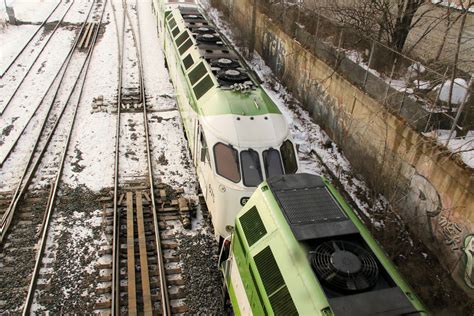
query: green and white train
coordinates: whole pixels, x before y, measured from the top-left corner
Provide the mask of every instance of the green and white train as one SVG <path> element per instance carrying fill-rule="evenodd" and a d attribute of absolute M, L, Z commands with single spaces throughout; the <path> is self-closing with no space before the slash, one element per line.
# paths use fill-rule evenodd
<path fill-rule="evenodd" d="M 234 231 L 227 240 L 231 239 L 230 252 L 223 248 L 219 262 L 235 315 L 351 315 L 428 315 L 425 308 L 355 214 L 335 189 L 325 178 L 307 174 L 297 174 L 272 177 L 261 184 L 237 216 Z"/>
<path fill-rule="evenodd" d="M 211 214 L 216 236 L 221 241 L 230 234 L 237 213 L 260 183 L 268 177 L 296 172 L 298 168 L 297 158 L 286 121 L 279 109 L 260 86 L 255 76 L 234 49 L 230 47 L 225 39 L 204 16 L 200 7 L 191 0 L 181 1 L 153 0 L 153 11 L 157 19 L 157 27 L 170 75 L 176 91 L 177 102 L 202 191 Z"/>

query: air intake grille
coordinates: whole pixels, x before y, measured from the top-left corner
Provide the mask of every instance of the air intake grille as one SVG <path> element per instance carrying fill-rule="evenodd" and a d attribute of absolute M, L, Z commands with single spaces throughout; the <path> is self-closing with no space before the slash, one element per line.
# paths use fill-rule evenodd
<path fill-rule="evenodd" d="M 266 248 L 253 257 L 265 288 L 266 293 L 270 296 L 272 294 L 282 286 L 285 285 L 283 278 L 269 246 L 266 247 Z"/>
<path fill-rule="evenodd" d="M 337 221 L 347 218 L 325 187 L 313 187 L 311 188 L 289 190 L 280 190 L 276 192 L 277 197 L 283 208 L 290 224 L 306 224 L 331 221 Z"/>
<path fill-rule="evenodd" d="M 250 247 L 254 244 L 267 233 L 267 232 L 263 223 L 256 207 L 254 206 L 248 211 L 243 215 L 239 219 L 246 238 Z"/>
<path fill-rule="evenodd" d="M 261 279 L 275 315 L 297 315 L 297 311 L 290 294 L 279 269 L 269 245 L 266 248 L 253 257 Z"/>
<path fill-rule="evenodd" d="M 270 297 L 270 301 L 273 311 L 277 315 L 298 315 L 297 311 L 287 287 L 285 286 L 278 291 Z"/>

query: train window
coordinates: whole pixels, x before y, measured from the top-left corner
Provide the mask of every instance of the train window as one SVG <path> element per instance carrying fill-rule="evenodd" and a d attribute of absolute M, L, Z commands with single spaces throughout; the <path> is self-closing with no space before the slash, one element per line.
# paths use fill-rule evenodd
<path fill-rule="evenodd" d="M 169 20 L 172 16 L 171 11 L 166 11 L 165 14 L 166 19 L 168 19 Z"/>
<path fill-rule="evenodd" d="M 190 68 L 194 63 L 194 61 L 191 55 L 192 54 L 188 54 L 183 60 L 183 63 L 186 69 L 186 70 Z"/>
<path fill-rule="evenodd" d="M 241 151 L 241 163 L 242 167 L 243 181 L 244 185 L 251 187 L 257 186 L 263 181 L 262 174 L 259 157 L 258 152 L 251 149 L 245 151 Z"/>
<path fill-rule="evenodd" d="M 238 183 L 241 179 L 239 167 L 238 153 L 235 149 L 228 145 L 221 143 L 217 143 L 214 147 L 214 152 L 216 168 L 216 172 L 221 176 L 233 182 Z"/>
<path fill-rule="evenodd" d="M 264 151 L 263 154 L 263 159 L 266 176 L 268 178 L 273 176 L 280 175 L 284 173 L 283 170 L 280 156 L 279 151 L 271 148 L 269 149 Z"/>
<path fill-rule="evenodd" d="M 205 65 L 202 62 L 192 70 L 189 74 L 189 79 L 192 85 L 193 85 L 201 79 L 207 72 Z"/>
<path fill-rule="evenodd" d="M 168 23 L 170 27 L 170 29 L 173 29 L 177 24 L 174 18 L 171 18 L 168 22 Z"/>
<path fill-rule="evenodd" d="M 180 32 L 179 28 L 177 25 L 172 31 L 173 37 L 176 37 Z"/>
<path fill-rule="evenodd" d="M 205 162 L 207 158 L 207 161 L 209 161 L 209 154 L 206 141 L 204 135 L 202 131 L 200 133 L 201 151 L 201 156 L 200 158 L 202 162 Z"/>
<path fill-rule="evenodd" d="M 296 172 L 297 170 L 297 165 L 296 156 L 292 142 L 289 140 L 285 140 L 287 141 L 284 141 L 280 148 L 282 158 L 285 171 L 286 174 L 291 174 Z"/>
<path fill-rule="evenodd" d="M 181 55 L 187 51 L 192 45 L 192 40 L 190 39 L 188 39 L 183 45 L 178 48 L 179 52 Z"/>
<path fill-rule="evenodd" d="M 199 82 L 193 89 L 197 99 L 199 99 L 208 91 L 214 86 L 214 84 L 209 74 L 204 79 Z"/>
<path fill-rule="evenodd" d="M 181 46 L 181 45 L 185 40 L 189 38 L 189 36 L 188 32 L 185 31 L 184 33 L 179 36 L 176 40 L 176 44 L 178 47 Z"/>

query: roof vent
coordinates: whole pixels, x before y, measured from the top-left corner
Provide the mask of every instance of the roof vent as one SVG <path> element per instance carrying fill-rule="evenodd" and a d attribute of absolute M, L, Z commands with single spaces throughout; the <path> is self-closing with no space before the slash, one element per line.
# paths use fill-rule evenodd
<path fill-rule="evenodd" d="M 195 30 L 192 30 L 196 33 L 203 34 L 212 34 L 216 33 L 215 29 L 207 26 L 202 26 L 198 27 L 193 29 Z"/>
<path fill-rule="evenodd" d="M 205 33 L 207 34 L 198 35 L 196 39 L 197 39 L 198 42 L 205 43 L 209 44 L 214 43 L 220 40 L 219 36 L 216 34 L 209 34 Z"/>
<path fill-rule="evenodd" d="M 218 79 L 224 81 L 232 83 L 240 83 L 249 80 L 249 78 L 247 74 L 237 69 L 229 69 L 221 71 L 217 75 Z"/>
<path fill-rule="evenodd" d="M 330 240 L 322 243 L 312 252 L 310 252 L 310 258 L 311 264 L 319 279 L 330 289 L 340 293 L 354 293 L 366 291 L 373 287 L 377 282 L 379 278 L 379 271 L 378 266 L 373 254 L 364 248 L 355 243 L 342 240 Z"/>
<path fill-rule="evenodd" d="M 183 18 L 186 19 L 202 19 L 204 18 L 200 15 L 194 14 L 190 14 L 186 15 L 183 15 Z"/>
<path fill-rule="evenodd" d="M 239 63 L 237 60 L 228 58 L 218 58 L 220 59 L 215 59 L 210 61 L 211 66 L 221 68 L 221 69 L 234 68 L 239 67 Z"/>

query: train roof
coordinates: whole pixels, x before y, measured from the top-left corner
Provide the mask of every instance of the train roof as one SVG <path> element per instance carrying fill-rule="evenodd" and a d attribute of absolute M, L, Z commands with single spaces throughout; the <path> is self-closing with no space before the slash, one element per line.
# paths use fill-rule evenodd
<path fill-rule="evenodd" d="M 236 235 L 240 239 L 248 258 L 253 258 L 252 266 L 258 275 L 256 282 L 261 291 L 267 294 L 267 302 L 276 314 L 283 310 L 301 314 L 338 315 L 367 315 L 371 314 L 397 315 L 421 312 L 425 309 L 362 223 L 330 183 L 322 177 L 304 174 L 273 177 L 262 183 L 238 215 L 236 223 Z M 368 266 L 374 283 L 367 286 L 371 280 L 360 279 L 359 270 L 364 271 Z M 270 286 L 272 282 L 277 282 L 280 289 L 286 289 L 281 293 Z M 361 284 L 368 287 L 361 290 Z M 342 277 L 339 269 L 343 270 Z M 278 296 L 278 300 L 271 299 Z"/>
<path fill-rule="evenodd" d="M 165 23 L 177 51 L 177 57 L 181 59 L 185 79 L 193 92 L 195 101 L 190 104 L 199 114 L 203 116 L 232 114 L 230 115 L 253 116 L 271 114 L 281 114 L 279 109 L 258 83 L 258 78 L 248 67 L 241 57 L 228 43 L 224 36 L 205 18 L 197 7 L 180 6 L 165 13 Z"/>

